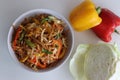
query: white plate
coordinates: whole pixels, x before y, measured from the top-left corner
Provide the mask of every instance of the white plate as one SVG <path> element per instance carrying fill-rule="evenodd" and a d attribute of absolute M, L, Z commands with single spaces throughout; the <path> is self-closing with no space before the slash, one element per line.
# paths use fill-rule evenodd
<path fill-rule="evenodd" d="M 69 65 L 70 57 L 68 60 L 62 67 L 52 71 L 44 73 L 36 73 L 27 71 L 16 65 L 9 54 L 7 46 L 7 37 L 8 31 L 11 25 L 15 19 L 23 13 L 27 11 L 32 9 L 45 8 L 51 9 L 56 11 L 61 14 L 67 18 L 68 18 L 69 14 L 73 7 L 74 7 L 80 3 L 82 1 L 80 0 L 0 0 L 0 52 L 0 80 L 74 80 L 72 76 L 69 71 Z M 81 43 L 96 43 L 101 40 L 100 39 L 96 37 L 96 35 L 90 30 L 86 30 L 88 31 L 80 32 L 75 32 L 75 46 L 73 52 L 71 56 L 73 55 L 77 45 Z M 111 10 L 119 16 L 120 16 L 120 4 L 119 6 L 120 0 L 93 0 L 97 7 L 98 6 L 105 7 Z M 113 32 L 112 38 L 113 38 L 112 42 L 114 43 L 115 42 L 119 44 L 120 44 L 120 36 L 114 33 Z M 120 45 L 118 45 L 119 47 L 120 49 Z"/>

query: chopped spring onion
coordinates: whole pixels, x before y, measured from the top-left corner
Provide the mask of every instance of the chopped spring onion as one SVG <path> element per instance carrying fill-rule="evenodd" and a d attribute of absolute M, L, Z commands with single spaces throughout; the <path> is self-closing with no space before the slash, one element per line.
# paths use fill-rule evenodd
<path fill-rule="evenodd" d="M 22 41 L 25 35 L 25 31 L 23 30 L 20 36 L 19 41 Z"/>
<path fill-rule="evenodd" d="M 52 52 L 46 49 L 42 48 L 42 52 L 48 54 L 52 54 Z"/>
<path fill-rule="evenodd" d="M 32 48 L 35 47 L 35 44 L 33 43 L 28 39 L 26 40 L 25 41 L 28 46 Z"/>
<path fill-rule="evenodd" d="M 41 24 L 45 23 L 46 21 L 51 22 L 52 20 L 53 19 L 48 17 L 50 16 L 47 17 L 42 19 Z"/>
<path fill-rule="evenodd" d="M 61 36 L 61 33 L 58 33 L 55 37 L 55 39 L 57 39 L 61 38 L 62 34 Z"/>

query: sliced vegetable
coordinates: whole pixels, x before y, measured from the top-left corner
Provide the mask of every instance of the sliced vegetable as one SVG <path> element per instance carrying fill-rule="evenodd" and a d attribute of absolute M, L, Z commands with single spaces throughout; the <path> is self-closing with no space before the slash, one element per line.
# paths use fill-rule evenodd
<path fill-rule="evenodd" d="M 23 30 L 19 38 L 19 41 L 22 41 L 25 35 L 25 31 Z"/>
<path fill-rule="evenodd" d="M 24 57 L 26 58 L 20 60 L 20 62 L 24 63 L 28 58 L 28 56 Z"/>
<path fill-rule="evenodd" d="M 18 27 L 16 31 L 16 34 L 12 44 L 14 50 L 16 50 L 17 41 L 20 35 L 22 28 L 20 27 Z"/>
<path fill-rule="evenodd" d="M 58 40 L 53 40 L 53 43 L 56 47 L 57 45 L 57 54 L 56 52 L 55 56 L 57 59 L 61 53 L 62 47 L 62 42 L 59 38 Z"/>
<path fill-rule="evenodd" d="M 46 68 L 47 64 L 46 66 L 46 63 L 42 64 L 41 62 L 37 61 L 38 59 L 37 60 L 35 55 L 34 58 L 30 60 L 28 60 L 29 62 L 41 68 Z"/>
<path fill-rule="evenodd" d="M 60 24 L 61 24 L 61 20 L 60 20 L 53 16 L 49 16 L 47 17 L 55 22 L 55 23 Z"/>
<path fill-rule="evenodd" d="M 41 24 L 44 24 L 46 21 L 51 22 L 52 21 L 52 17 L 51 19 L 48 15 L 48 17 L 42 19 Z"/>
<path fill-rule="evenodd" d="M 39 62 L 38 61 L 37 66 L 38 66 L 43 69 L 44 68 L 46 68 L 47 67 L 46 63 L 43 64 Z"/>
<path fill-rule="evenodd" d="M 42 53 L 51 54 L 52 54 L 52 52 L 46 49 L 42 48 Z"/>
<path fill-rule="evenodd" d="M 32 48 L 35 47 L 35 44 L 33 43 L 28 39 L 26 40 L 25 41 L 28 46 Z"/>
<path fill-rule="evenodd" d="M 65 48 L 62 52 L 61 50 L 61 54 L 59 55 L 59 59 L 63 58 L 65 54 Z"/>
<path fill-rule="evenodd" d="M 36 63 L 36 56 L 35 56 L 31 59 L 27 61 L 31 63 L 34 64 Z"/>
<path fill-rule="evenodd" d="M 58 33 L 55 37 L 55 39 L 57 39 L 61 38 L 62 34 L 61 36 L 61 33 Z"/>

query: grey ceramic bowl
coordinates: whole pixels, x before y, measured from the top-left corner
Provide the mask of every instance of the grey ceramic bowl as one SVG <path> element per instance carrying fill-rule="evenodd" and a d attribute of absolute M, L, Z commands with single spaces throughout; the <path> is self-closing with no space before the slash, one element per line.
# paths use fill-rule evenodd
<path fill-rule="evenodd" d="M 36 10 L 32 10 L 25 13 L 20 16 L 15 20 L 10 28 L 8 35 L 8 37 L 7 42 L 9 51 L 11 56 L 16 63 L 20 66 L 28 70 L 33 71 L 33 70 L 29 68 L 20 62 L 19 61 L 16 56 L 12 48 L 11 44 L 13 32 L 14 30 L 12 26 L 14 25 L 15 27 L 19 25 L 24 19 L 29 17 L 32 16 L 37 15 L 35 14 L 40 14 L 45 13 L 50 14 L 60 19 L 64 22 L 65 22 L 65 23 L 67 27 L 65 27 L 65 31 L 68 30 L 69 30 L 69 34 L 67 35 L 68 43 L 68 48 L 66 53 L 65 54 L 64 58 L 57 63 L 57 64 L 52 67 L 42 70 L 37 71 L 40 72 L 44 72 L 52 70 L 58 67 L 62 66 L 62 64 L 66 62 L 66 61 L 69 57 L 73 49 L 74 41 L 74 36 L 73 31 L 70 24 L 69 23 L 63 16 L 56 12 L 51 10 L 45 9 L 34 9 Z"/>

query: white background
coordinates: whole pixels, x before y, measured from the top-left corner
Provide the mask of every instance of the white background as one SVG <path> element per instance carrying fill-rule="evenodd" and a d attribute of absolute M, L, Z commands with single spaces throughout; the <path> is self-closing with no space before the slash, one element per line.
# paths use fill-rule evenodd
<path fill-rule="evenodd" d="M 69 63 L 70 59 L 74 53 L 76 48 L 78 44 L 85 43 L 96 43 L 100 41 L 100 39 L 96 37 L 96 35 L 90 30 L 89 30 L 82 32 L 74 32 L 75 34 L 75 46 L 73 52 L 71 56 L 68 60 L 63 66 L 56 69 L 52 71 L 43 73 L 37 73 L 28 71 L 22 68 L 16 64 L 15 63 L 11 57 L 8 51 L 7 44 L 7 37 L 10 26 L 11 26 L 15 19 L 23 13 L 30 10 L 34 9 L 45 8 L 49 9 L 54 10 L 66 17 L 68 19 L 69 14 L 72 9 L 82 1 L 80 0 L 0 0 L 0 80 L 74 80 L 69 71 Z M 96 6 L 100 6 L 108 8 L 118 15 L 119 17 L 120 15 L 120 0 L 93 0 L 96 5 Z M 112 38 L 113 38 L 112 42 L 116 42 L 120 49 L 120 35 L 113 33 Z"/>

